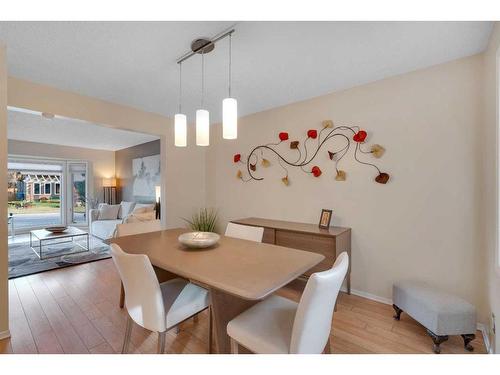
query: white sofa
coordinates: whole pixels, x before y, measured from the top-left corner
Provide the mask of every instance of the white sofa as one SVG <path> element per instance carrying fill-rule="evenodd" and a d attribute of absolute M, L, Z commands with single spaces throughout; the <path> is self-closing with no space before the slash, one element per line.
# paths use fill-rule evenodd
<path fill-rule="evenodd" d="M 100 218 L 100 211 L 106 204 L 101 204 L 98 209 L 91 209 L 89 212 L 89 228 L 90 234 L 103 240 L 105 240 L 113 237 L 117 224 L 127 223 L 137 221 L 146 221 L 155 220 L 155 204 L 144 204 L 132 202 L 125 202 L 121 201 L 118 213 L 115 218 L 108 218 L 104 219 Z"/>

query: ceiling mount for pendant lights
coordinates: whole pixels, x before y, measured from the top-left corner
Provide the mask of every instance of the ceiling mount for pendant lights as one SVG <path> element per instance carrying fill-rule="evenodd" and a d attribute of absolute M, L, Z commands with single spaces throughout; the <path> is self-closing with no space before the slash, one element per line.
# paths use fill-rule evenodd
<path fill-rule="evenodd" d="M 202 79 L 201 86 L 201 106 L 196 112 L 196 144 L 199 146 L 208 146 L 210 129 L 209 111 L 204 108 L 205 83 L 204 78 L 204 60 L 206 54 L 212 52 L 215 48 L 215 43 L 229 36 L 229 69 L 228 92 L 228 97 L 223 100 L 223 139 L 237 139 L 237 101 L 231 95 L 231 71 L 232 67 L 231 44 L 231 35 L 236 30 L 231 29 L 220 34 L 211 39 L 207 38 L 197 38 L 191 44 L 191 51 L 180 57 L 177 61 L 179 65 L 179 108 L 178 112 L 175 116 L 175 145 L 179 147 L 185 147 L 187 144 L 187 119 L 186 115 L 182 113 L 182 63 L 191 57 L 197 54 L 201 54 Z"/>

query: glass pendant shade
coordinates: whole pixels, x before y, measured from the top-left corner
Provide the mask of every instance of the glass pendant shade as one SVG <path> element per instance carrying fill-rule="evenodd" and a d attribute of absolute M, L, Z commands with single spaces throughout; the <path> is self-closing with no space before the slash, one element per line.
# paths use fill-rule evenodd
<path fill-rule="evenodd" d="M 200 109 L 196 111 L 196 144 L 199 146 L 209 146 L 209 112 L 206 110 Z"/>
<path fill-rule="evenodd" d="M 237 100 L 233 98 L 225 98 L 223 101 L 223 139 L 237 139 Z"/>
<path fill-rule="evenodd" d="M 180 147 L 186 147 L 187 145 L 187 122 L 186 115 L 182 114 L 175 114 L 174 120 L 175 126 L 174 124 L 175 130 L 175 146 Z"/>

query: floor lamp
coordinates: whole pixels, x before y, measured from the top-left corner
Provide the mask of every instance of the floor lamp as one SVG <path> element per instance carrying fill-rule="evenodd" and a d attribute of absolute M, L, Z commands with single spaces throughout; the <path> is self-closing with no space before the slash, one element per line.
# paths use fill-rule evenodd
<path fill-rule="evenodd" d="M 106 178 L 108 179 L 103 179 L 103 185 L 104 195 L 103 199 L 104 203 L 110 204 L 112 205 L 116 204 L 117 197 L 116 196 L 116 178 Z"/>

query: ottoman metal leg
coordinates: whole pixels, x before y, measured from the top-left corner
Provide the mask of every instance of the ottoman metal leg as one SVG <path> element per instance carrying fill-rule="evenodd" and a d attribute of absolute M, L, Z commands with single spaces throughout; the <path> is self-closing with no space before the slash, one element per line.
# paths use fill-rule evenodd
<path fill-rule="evenodd" d="M 475 334 L 463 334 L 461 335 L 464 341 L 464 348 L 468 351 L 473 351 L 474 349 L 472 345 L 469 343 L 475 339 Z"/>
<path fill-rule="evenodd" d="M 404 311 L 401 309 L 396 305 L 394 303 L 392 306 L 394 309 L 396 313 L 393 317 L 394 317 L 394 319 L 399 321 L 400 319 L 401 313 Z"/>
<path fill-rule="evenodd" d="M 433 341 L 434 344 L 433 349 L 434 353 L 439 354 L 440 354 L 441 350 L 440 348 L 440 344 L 448 340 L 448 335 L 441 335 L 443 336 L 438 335 L 427 329 L 427 332 Z"/>

